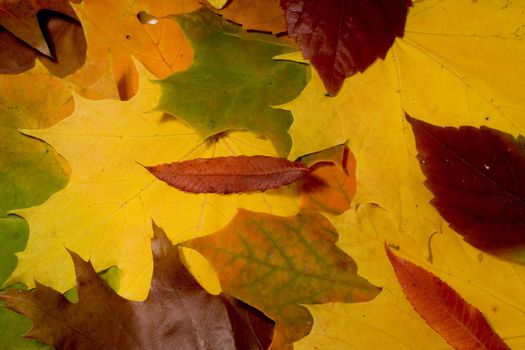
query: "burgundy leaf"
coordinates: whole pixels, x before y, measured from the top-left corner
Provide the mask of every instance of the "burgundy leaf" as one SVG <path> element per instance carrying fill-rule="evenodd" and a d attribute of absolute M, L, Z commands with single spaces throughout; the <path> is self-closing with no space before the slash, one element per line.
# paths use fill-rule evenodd
<path fill-rule="evenodd" d="M 369 66 L 379 57 L 384 58 L 394 41 L 395 37 L 403 35 L 408 8 L 411 4 L 411 0 L 281 0 L 281 5 L 285 11 L 288 31 L 289 35 L 295 38 L 300 47 L 305 58 L 309 59 L 320 75 L 328 92 L 335 96 L 340 89 L 345 78 L 365 69 Z"/>
<path fill-rule="evenodd" d="M 305 175 L 308 171 L 307 166 L 301 163 L 288 161 L 284 158 L 261 156 L 237 156 L 233 157 L 201 158 L 168 164 L 145 167 L 156 177 L 172 186 L 184 191 L 195 193 L 220 193 L 224 194 L 231 193 L 262 191 L 279 187 L 292 183 Z"/>
<path fill-rule="evenodd" d="M 390 249 L 385 246 L 386 253 L 393 267 L 398 280 L 401 285 L 406 296 L 414 308 L 427 323 L 432 328 L 438 333 L 452 346 L 460 350 L 476 350 L 480 349 L 493 350 L 511 350 L 500 337 L 493 331 L 483 315 L 478 309 L 469 304 L 453 289 L 440 279 L 422 268 L 408 261 L 393 254 Z"/>
<path fill-rule="evenodd" d="M 525 247 L 525 142 L 521 136 L 516 139 L 512 135 L 486 127 L 477 128 L 463 125 L 459 128 L 435 126 L 407 116 L 415 135 L 421 169 L 427 178 L 426 184 L 435 196 L 431 202 L 452 228 L 463 236 L 467 242 L 480 249 L 525 264 L 524 254 L 520 254 Z"/>

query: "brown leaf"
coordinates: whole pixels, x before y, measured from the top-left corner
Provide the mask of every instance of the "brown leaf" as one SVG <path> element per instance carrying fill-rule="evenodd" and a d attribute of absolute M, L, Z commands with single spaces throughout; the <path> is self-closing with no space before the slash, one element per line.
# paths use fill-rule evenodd
<path fill-rule="evenodd" d="M 304 57 L 309 59 L 319 73 L 328 92 L 332 95 L 336 95 L 342 85 L 345 78 L 358 72 L 362 72 L 378 58 L 384 58 L 396 36 L 403 36 L 408 8 L 411 4 L 412 0 L 281 0 L 281 6 L 285 9 L 288 32 L 290 36 L 294 37 L 301 48 Z"/>
<path fill-rule="evenodd" d="M 33 49 L 19 39 L 11 33 L 0 26 L 0 74 L 16 74 L 27 70 L 33 67 L 35 63 L 36 53 Z"/>
<path fill-rule="evenodd" d="M 227 6 L 220 10 L 215 9 L 211 6 L 208 7 L 220 14 L 226 19 L 236 23 L 241 24 L 244 30 L 252 30 L 268 32 L 275 34 L 286 32 L 286 24 L 284 12 L 281 8 L 278 0 L 235 0 L 228 4 Z"/>
<path fill-rule="evenodd" d="M 233 156 L 229 157 L 201 158 L 185 161 L 146 167 L 156 177 L 172 186 L 184 191 L 195 193 L 219 193 L 223 194 L 244 192 L 263 191 L 290 184 L 304 176 L 308 172 L 308 168 L 302 163 L 288 161 L 287 159 L 267 156 Z"/>
<path fill-rule="evenodd" d="M 154 261 L 154 273 L 148 298 L 143 302 L 129 301 L 116 294 L 95 272 L 91 264 L 84 261 L 77 255 L 71 252 L 76 271 L 79 300 L 76 304 L 69 303 L 63 295 L 38 283 L 35 291 L 12 290 L 0 296 L 6 306 L 31 318 L 34 326 L 27 335 L 52 345 L 58 350 L 96 350 L 119 349 L 130 350 L 201 349 L 265 349 L 271 340 L 273 323 L 259 312 L 225 295 L 214 296 L 207 293 L 194 279 L 182 264 L 177 247 L 172 245 L 162 230 L 154 227 L 155 236 L 152 242 Z"/>
<path fill-rule="evenodd" d="M 437 332 L 452 346 L 460 350 L 475 350 L 479 349 L 494 350 L 511 350 L 495 332 L 494 332 L 481 312 L 476 308 L 468 303 L 453 289 L 440 279 L 422 268 L 408 261 L 393 254 L 389 248 L 385 246 L 386 253 L 394 269 L 396 275 L 408 299 L 415 309 L 427 323 L 431 327 Z"/>
<path fill-rule="evenodd" d="M 42 10 L 50 10 L 55 11 L 76 19 L 76 15 L 70 5 L 68 0 L 0 0 L 0 25 L 30 46 L 47 56 L 51 56 L 51 52 L 41 31 L 37 17 L 37 13 Z"/>
<path fill-rule="evenodd" d="M 435 196 L 431 202 L 451 227 L 463 236 L 467 242 L 480 249 L 525 265 L 525 143 L 523 137 L 515 138 L 511 135 L 498 130 L 485 127 L 477 128 L 463 125 L 459 128 L 437 126 L 406 116 L 414 132 L 420 165 L 427 179 L 425 183 Z"/>
<path fill-rule="evenodd" d="M 211 235 L 187 241 L 183 245 L 197 250 L 206 257 L 217 271 L 223 290 L 228 293 L 257 307 L 276 321 L 275 335 L 271 349 L 280 349 L 307 335 L 312 328 L 313 320 L 312 316 L 304 304 L 315 304 L 333 302 L 360 302 L 372 300 L 381 290 L 357 274 L 357 266 L 354 260 L 337 246 L 338 233 L 328 220 L 317 212 L 300 212 L 295 216 L 283 217 L 240 209 L 237 214 L 225 228 Z"/>

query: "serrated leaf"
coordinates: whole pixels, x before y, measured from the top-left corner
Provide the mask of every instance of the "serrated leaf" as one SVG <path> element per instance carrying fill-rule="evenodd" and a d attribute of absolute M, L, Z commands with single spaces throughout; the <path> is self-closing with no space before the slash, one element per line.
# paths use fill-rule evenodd
<path fill-rule="evenodd" d="M 352 258 L 341 251 L 335 244 L 339 234 L 326 218 L 316 212 L 299 212 L 296 216 L 284 217 L 254 212 L 241 209 L 228 225 L 219 231 L 209 236 L 199 238 L 183 243 L 184 246 L 195 249 L 208 258 L 217 271 L 224 291 L 258 308 L 276 321 L 275 336 L 272 345 L 272 349 L 280 349 L 307 335 L 312 327 L 312 317 L 303 304 L 312 304 L 332 302 L 361 302 L 371 300 L 380 292 L 380 288 L 373 285 L 357 274 L 357 266 Z"/>
<path fill-rule="evenodd" d="M 482 250 L 520 263 L 525 264 L 525 224 L 523 220 L 525 212 L 525 143 L 522 136 L 515 138 L 511 135 L 492 128 L 484 127 L 479 128 L 464 126 L 458 128 L 437 126 L 406 116 L 415 135 L 420 166 L 427 179 L 425 183 L 435 196 L 431 202 L 452 228 L 463 236 L 467 242 Z"/>
<path fill-rule="evenodd" d="M 82 350 L 129 349 L 165 349 L 169 348 L 192 349 L 264 349 L 263 343 L 269 344 L 273 325 L 269 320 L 259 329 L 253 329 L 247 313 L 252 317 L 263 320 L 264 316 L 256 311 L 244 308 L 226 295 L 215 296 L 208 294 L 193 278 L 184 266 L 179 255 L 178 247 L 172 245 L 162 230 L 157 228 L 152 243 L 154 263 L 154 272 L 149 295 L 144 302 L 129 301 L 117 295 L 95 272 L 91 264 L 84 261 L 75 253 L 70 252 L 75 267 L 79 297 L 78 302 L 74 304 L 70 303 L 57 291 L 37 283 L 35 291 L 10 290 L 6 293 L 0 293 L 0 298 L 8 307 L 33 319 L 33 328 L 26 336 L 42 340 L 60 350 L 73 349 Z"/>
<path fill-rule="evenodd" d="M 276 188 L 293 183 L 302 177 L 308 172 L 308 168 L 302 163 L 288 161 L 287 159 L 267 156 L 232 156 L 228 157 L 201 158 L 167 164 L 145 167 L 156 177 L 174 187 L 191 193 L 219 193 L 224 194 L 244 192 L 263 191 Z"/>
<path fill-rule="evenodd" d="M 193 65 L 187 71 L 176 73 L 160 82 L 163 92 L 158 109 L 169 113 L 193 128 L 204 138 L 229 130 L 242 130 L 246 129 L 270 139 L 281 156 L 287 156 L 291 146 L 291 141 L 287 131 L 293 121 L 289 111 L 271 107 L 294 99 L 306 84 L 308 77 L 308 66 L 299 63 L 272 59 L 272 57 L 295 50 L 293 45 L 266 34 L 242 32 L 240 27 L 228 22 L 206 8 L 189 14 L 179 15 L 175 18 L 194 47 L 195 57 Z"/>
<path fill-rule="evenodd" d="M 487 349 L 492 350 L 511 350 L 495 332 L 494 332 L 480 311 L 468 303 L 453 289 L 437 277 L 420 267 L 394 254 L 389 248 L 385 246 L 386 253 L 393 267 L 397 277 L 408 299 L 416 310 L 427 323 L 432 328 L 447 340 L 450 345 L 459 350 Z"/>
<path fill-rule="evenodd" d="M 281 5 L 285 11 L 288 31 L 289 35 L 295 38 L 302 50 L 303 56 L 309 60 L 319 73 L 329 94 L 336 95 L 342 86 L 344 79 L 358 72 L 362 72 L 378 58 L 384 58 L 393 43 L 395 38 L 403 35 L 408 8 L 411 4 L 412 0 L 290 0 L 281 0 Z"/>

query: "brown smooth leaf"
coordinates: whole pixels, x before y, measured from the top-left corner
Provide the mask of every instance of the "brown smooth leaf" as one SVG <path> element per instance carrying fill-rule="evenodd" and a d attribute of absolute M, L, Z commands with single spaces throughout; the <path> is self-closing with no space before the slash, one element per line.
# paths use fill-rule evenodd
<path fill-rule="evenodd" d="M 276 321 L 275 335 L 270 349 L 282 349 L 308 334 L 312 327 L 313 321 L 311 314 L 303 305 L 333 302 L 360 302 L 372 300 L 381 290 L 357 274 L 357 266 L 353 259 L 336 246 L 338 233 L 329 221 L 318 212 L 300 212 L 295 216 L 283 217 L 241 209 L 226 227 L 211 235 L 187 241 L 183 245 L 197 250 L 209 260 L 218 273 L 222 289 L 226 292 L 256 307 Z"/>
<path fill-rule="evenodd" d="M 95 272 L 91 264 L 84 261 L 76 254 L 71 252 L 76 271 L 79 301 L 75 304 L 68 302 L 63 295 L 38 283 L 35 291 L 12 290 L 0 295 L 6 306 L 31 318 L 34 326 L 26 336 L 44 341 L 59 350 L 96 350 L 119 349 L 133 350 L 198 349 L 265 349 L 271 340 L 273 322 L 257 311 L 227 296 L 222 295 L 216 296 L 208 294 L 193 278 L 181 262 L 177 246 L 172 245 L 162 230 L 154 227 L 155 235 L 152 241 L 152 249 L 154 257 L 154 273 L 148 298 L 143 302 L 129 301 L 116 294 Z"/>
<path fill-rule="evenodd" d="M 468 303 L 454 290 L 442 280 L 420 267 L 408 261 L 393 254 L 389 247 L 385 246 L 386 253 L 394 269 L 396 275 L 408 299 L 415 309 L 427 323 L 431 327 L 437 332 L 452 346 L 460 350 L 475 350 L 479 349 L 494 350 L 511 350 L 492 329 L 481 312 L 476 308 Z"/>
<path fill-rule="evenodd" d="M 154 166 L 149 166 L 145 168 L 159 179 L 183 191 L 195 193 L 219 193 L 223 194 L 244 192 L 263 191 L 276 188 L 293 183 L 302 177 L 308 172 L 308 168 L 302 163 L 288 161 L 287 159 L 267 156 L 231 156 L 229 157 L 203 158 Z"/>
<path fill-rule="evenodd" d="M 236 23 L 241 24 L 244 30 L 252 30 L 268 32 L 275 34 L 286 32 L 287 28 L 284 13 L 280 6 L 279 0 L 234 0 L 221 10 L 217 10 L 210 6 L 209 7 L 221 15 L 226 19 Z"/>
<path fill-rule="evenodd" d="M 301 157 L 300 160 L 309 166 L 310 171 L 307 175 L 303 177 L 301 186 L 302 198 L 302 204 L 304 208 L 325 212 L 338 215 L 350 209 L 351 203 L 356 191 L 356 160 L 349 148 L 344 145 L 340 145 L 307 156 Z"/>
<path fill-rule="evenodd" d="M 285 9 L 288 34 L 295 38 L 301 49 L 304 57 L 310 60 L 322 79 L 325 87 L 330 95 L 336 95 L 341 87 L 345 78 L 363 71 L 378 58 L 384 58 L 394 41 L 395 37 L 403 36 L 408 7 L 412 4 L 412 0 L 281 0 L 281 6 Z"/>
<path fill-rule="evenodd" d="M 82 27 L 78 21 L 66 16 L 51 12 L 46 11 L 42 17 L 42 24 L 49 43 L 51 53 L 54 59 L 39 54 L 39 58 L 52 74 L 62 78 L 71 74 L 83 66 L 86 59 L 87 44 Z"/>
<path fill-rule="evenodd" d="M 43 54 L 51 57 L 51 51 L 47 44 L 43 34 L 40 29 L 37 17 L 37 13 L 42 10 L 50 10 L 55 11 L 76 19 L 76 15 L 70 5 L 69 0 L 0 0 L 0 25 L 20 39 Z"/>
<path fill-rule="evenodd" d="M 15 74 L 23 72 L 33 67 L 35 62 L 36 54 L 34 50 L 11 33 L 0 26 L 0 74 Z"/>
<path fill-rule="evenodd" d="M 498 130 L 486 127 L 477 128 L 468 126 L 457 128 L 436 126 L 407 116 L 415 136 L 420 166 L 427 179 L 425 183 L 435 196 L 431 202 L 453 229 L 462 235 L 466 241 L 477 248 L 525 265 L 525 142 L 522 136 L 515 138 L 511 135 Z"/>

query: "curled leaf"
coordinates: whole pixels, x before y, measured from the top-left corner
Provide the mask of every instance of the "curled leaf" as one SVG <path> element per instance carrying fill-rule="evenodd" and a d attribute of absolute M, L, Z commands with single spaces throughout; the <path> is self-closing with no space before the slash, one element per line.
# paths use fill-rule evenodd
<path fill-rule="evenodd" d="M 484 349 L 491 350 L 511 350 L 495 332 L 494 332 L 481 312 L 476 308 L 468 303 L 453 289 L 440 279 L 422 268 L 408 261 L 393 254 L 389 248 L 385 247 L 386 253 L 394 269 L 396 275 L 408 299 L 415 309 L 427 323 L 431 327 L 437 332 L 451 345 L 457 349 L 464 350 Z"/>
<path fill-rule="evenodd" d="M 308 172 L 308 168 L 302 163 L 288 161 L 287 159 L 267 156 L 234 156 L 230 157 L 202 158 L 167 164 L 145 167 L 156 177 L 174 187 L 187 192 L 198 193 L 219 193 L 223 194 L 244 192 L 263 191 L 290 184 L 301 178 Z"/>

